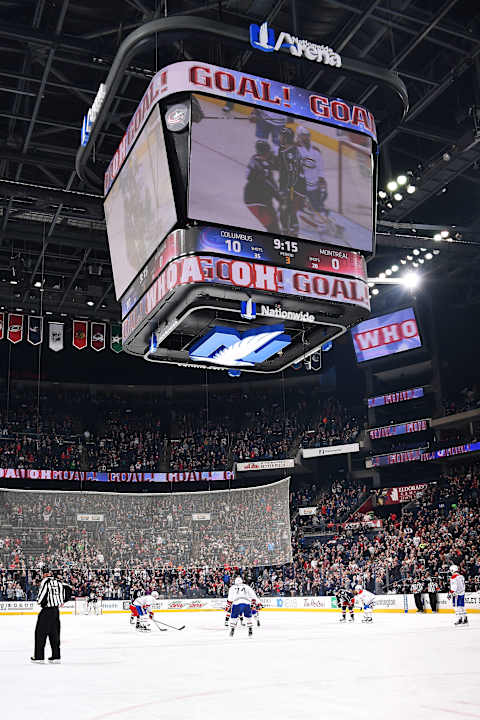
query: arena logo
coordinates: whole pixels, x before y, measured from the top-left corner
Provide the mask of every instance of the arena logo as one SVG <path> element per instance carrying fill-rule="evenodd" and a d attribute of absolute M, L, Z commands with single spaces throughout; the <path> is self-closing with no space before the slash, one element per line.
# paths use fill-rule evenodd
<path fill-rule="evenodd" d="M 281 351 L 291 343 L 291 337 L 283 333 L 284 325 L 256 328 L 244 333 L 240 333 L 229 327 L 215 327 L 191 348 L 189 355 L 191 359 L 208 362 L 225 367 L 251 367 L 267 360 L 275 354 Z"/>
<path fill-rule="evenodd" d="M 278 306 L 274 308 L 265 305 L 261 305 L 260 315 L 268 317 L 273 317 L 285 320 L 292 320 L 302 322 L 315 323 L 315 316 L 307 312 L 299 311 L 301 312 L 287 311 Z"/>
<path fill-rule="evenodd" d="M 83 121 L 81 132 L 81 145 L 85 146 L 89 139 L 91 130 L 105 99 L 106 93 L 106 87 L 104 83 L 101 83 L 93 103 Z"/>
<path fill-rule="evenodd" d="M 308 60 L 340 68 L 342 64 L 340 55 L 333 50 L 329 46 L 316 44 L 304 39 L 300 39 L 295 36 L 285 32 L 280 32 L 276 40 L 274 30 L 268 27 L 266 20 L 262 25 L 250 24 L 250 44 L 256 49 L 265 52 L 277 52 L 284 48 L 289 48 L 290 54 L 296 57 L 304 57 Z"/>

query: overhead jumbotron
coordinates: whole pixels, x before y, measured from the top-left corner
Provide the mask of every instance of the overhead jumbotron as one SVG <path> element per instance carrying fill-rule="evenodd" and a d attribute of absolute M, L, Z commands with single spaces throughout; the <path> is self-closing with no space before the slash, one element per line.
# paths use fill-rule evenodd
<path fill-rule="evenodd" d="M 365 258 L 374 252 L 376 127 L 372 114 L 365 107 L 314 94 L 304 89 L 204 63 L 185 61 L 161 69 L 153 78 L 105 174 L 105 212 L 117 299 L 122 303 L 123 349 L 146 360 L 213 369 L 274 374 L 321 351 L 322 346 L 369 316 L 370 305 Z"/>

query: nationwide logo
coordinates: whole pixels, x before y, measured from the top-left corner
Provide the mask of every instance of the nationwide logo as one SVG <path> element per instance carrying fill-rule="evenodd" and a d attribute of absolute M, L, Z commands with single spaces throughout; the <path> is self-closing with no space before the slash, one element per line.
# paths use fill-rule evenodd
<path fill-rule="evenodd" d="M 280 307 L 273 308 L 262 304 L 260 313 L 262 316 L 278 318 L 284 320 L 291 320 L 301 322 L 314 323 L 315 319 L 314 315 L 307 312 L 297 312 L 284 310 Z"/>
<path fill-rule="evenodd" d="M 268 23 L 264 22 L 262 25 L 250 24 L 250 44 L 256 49 L 265 52 L 277 52 L 282 48 L 289 48 L 291 54 L 297 57 L 304 57 L 309 60 L 321 63 L 335 67 L 341 67 L 341 57 L 328 46 L 316 44 L 304 39 L 300 39 L 288 33 L 280 32 L 276 40 L 274 30 L 268 27 Z"/>
<path fill-rule="evenodd" d="M 291 337 L 284 334 L 284 325 L 275 325 L 268 327 L 261 327 L 242 333 L 227 327 L 215 327 L 191 348 L 189 355 L 192 360 L 207 362 L 223 367 L 252 367 L 265 361 L 282 350 L 291 343 Z"/>

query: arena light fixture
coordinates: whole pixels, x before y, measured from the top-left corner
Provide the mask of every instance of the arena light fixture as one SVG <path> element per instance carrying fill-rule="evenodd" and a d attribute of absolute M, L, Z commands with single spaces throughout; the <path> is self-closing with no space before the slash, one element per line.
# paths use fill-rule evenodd
<path fill-rule="evenodd" d="M 440 250 L 436 249 L 434 249 L 433 252 L 434 255 L 438 255 L 440 254 Z"/>
<path fill-rule="evenodd" d="M 413 259 L 412 255 L 407 255 L 407 259 L 408 261 L 412 261 Z"/>
<path fill-rule="evenodd" d="M 418 262 L 413 262 L 412 265 L 413 267 L 418 268 Z"/>
<path fill-rule="evenodd" d="M 392 271 L 389 267 L 387 270 L 386 268 L 385 274 L 386 276 L 390 276 L 392 273 Z"/>
<path fill-rule="evenodd" d="M 386 275 L 386 273 L 385 272 L 381 272 L 379 275 L 379 279 L 385 279 Z"/>
<path fill-rule="evenodd" d="M 445 239 L 449 237 L 450 233 L 448 230 L 442 230 L 440 234 L 441 236 L 441 238 Z"/>
<path fill-rule="evenodd" d="M 41 280 L 37 280 L 36 282 L 35 280 L 34 287 L 37 288 L 41 288 L 42 286 L 42 282 Z"/>
<path fill-rule="evenodd" d="M 95 304 L 93 300 L 90 299 L 86 301 L 86 304 L 90 307 L 94 306 L 94 304 Z"/>
<path fill-rule="evenodd" d="M 416 186 L 414 185 L 408 185 L 406 189 L 406 190 L 408 194 L 412 194 L 416 192 Z"/>
<path fill-rule="evenodd" d="M 394 195 L 394 199 L 398 202 L 402 200 L 403 199 L 403 195 L 401 193 L 397 192 Z"/>
<path fill-rule="evenodd" d="M 404 174 L 400 174 L 397 178 L 396 183 L 397 181 L 398 185 L 405 185 L 407 182 L 407 176 Z"/>
<path fill-rule="evenodd" d="M 403 276 L 402 281 L 405 287 L 409 289 L 415 289 L 420 283 L 420 277 L 418 273 L 412 272 L 408 272 Z"/>
<path fill-rule="evenodd" d="M 418 256 L 420 253 L 420 249 L 419 251 L 416 247 L 413 251 L 413 255 Z"/>
<path fill-rule="evenodd" d="M 423 258 L 419 258 L 418 261 L 421 265 L 422 264 L 424 263 L 424 259 Z"/>
<path fill-rule="evenodd" d="M 393 205 L 390 201 L 386 203 L 387 208 L 392 209 L 393 207 Z"/>
<path fill-rule="evenodd" d="M 385 199 L 387 197 L 387 193 L 383 190 L 379 190 L 378 195 L 381 199 Z"/>
<path fill-rule="evenodd" d="M 370 287 L 370 288 L 374 287 L 375 284 L 372 282 L 368 282 L 368 287 Z"/>
<path fill-rule="evenodd" d="M 433 239 L 438 242 L 442 240 L 442 236 L 441 233 L 436 233 Z"/>
<path fill-rule="evenodd" d="M 393 266 L 392 264 L 391 271 L 393 272 L 397 272 L 399 268 L 399 266 L 395 264 Z"/>
<path fill-rule="evenodd" d="M 371 292 L 372 295 L 378 295 L 379 293 L 379 292 L 378 288 L 373 288 Z"/>
<path fill-rule="evenodd" d="M 402 265 L 406 265 L 407 264 L 407 260 L 402 258 L 400 261 L 400 262 Z"/>
<path fill-rule="evenodd" d="M 430 260 L 434 257 L 433 256 L 432 253 L 428 252 L 425 255 L 425 259 Z"/>
<path fill-rule="evenodd" d="M 391 192 L 393 192 L 397 190 L 398 188 L 398 183 L 394 180 L 392 180 L 387 183 L 387 189 Z"/>

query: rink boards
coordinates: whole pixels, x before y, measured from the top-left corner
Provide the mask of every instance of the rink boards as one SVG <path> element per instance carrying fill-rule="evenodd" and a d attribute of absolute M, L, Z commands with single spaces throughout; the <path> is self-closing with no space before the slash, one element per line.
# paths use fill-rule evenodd
<path fill-rule="evenodd" d="M 314 596 L 310 597 L 261 597 L 263 611 L 291 611 L 338 612 L 338 606 L 335 598 L 330 596 Z M 153 607 L 154 611 L 167 612 L 174 612 L 225 611 L 226 599 L 222 598 L 207 598 L 203 599 L 170 599 L 160 600 Z M 376 595 L 374 613 L 395 613 L 416 612 L 413 594 L 399 595 Z M 39 607 L 35 601 L 15 601 L 13 602 L 0 602 L 0 615 L 34 615 L 38 613 Z M 121 600 L 103 600 L 102 605 L 103 614 L 129 613 L 129 601 Z M 470 612 L 480 612 L 480 592 L 466 593 L 465 600 L 465 607 Z M 451 601 L 446 593 L 438 593 L 438 611 L 444 613 L 452 613 L 453 609 Z M 65 604 L 61 610 L 61 614 L 74 614 L 74 604 L 71 600 Z M 424 595 L 424 605 L 427 612 L 431 612 L 428 599 L 428 595 Z"/>

